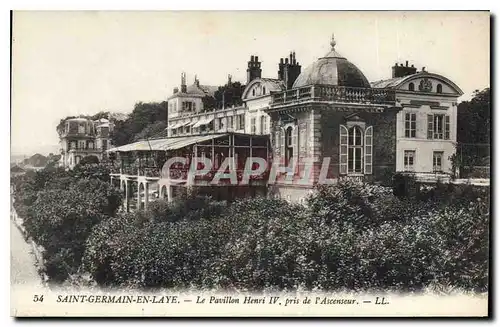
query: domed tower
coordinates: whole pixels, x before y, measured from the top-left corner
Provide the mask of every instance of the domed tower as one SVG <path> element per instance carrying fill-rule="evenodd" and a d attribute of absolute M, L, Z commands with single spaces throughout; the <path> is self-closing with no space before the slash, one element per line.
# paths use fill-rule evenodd
<path fill-rule="evenodd" d="M 336 50 L 336 41 L 332 35 L 330 51 L 310 65 L 296 78 L 291 89 L 273 94 L 270 106 L 267 112 L 271 118 L 271 137 L 274 164 L 278 162 L 285 172 L 294 172 L 293 182 L 280 180 L 280 175 L 270 183 L 282 197 L 296 200 L 305 195 L 305 190 L 316 184 L 335 181 L 344 178 L 373 179 L 374 175 L 383 174 L 383 169 L 392 167 L 394 163 L 395 141 L 393 137 L 396 126 L 395 118 L 397 110 L 393 91 L 385 89 L 373 89 L 362 71 Z"/>
<path fill-rule="evenodd" d="M 298 77 L 293 84 L 293 88 L 298 88 L 310 85 L 327 85 L 353 87 L 370 88 L 370 84 L 359 68 L 358 68 L 335 50 L 336 42 L 333 36 L 330 43 L 331 49 L 325 56 L 320 58 L 314 63 L 305 69 Z"/>

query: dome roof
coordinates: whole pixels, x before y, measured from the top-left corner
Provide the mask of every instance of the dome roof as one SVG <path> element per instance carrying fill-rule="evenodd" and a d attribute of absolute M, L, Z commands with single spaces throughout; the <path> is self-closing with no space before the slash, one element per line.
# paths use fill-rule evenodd
<path fill-rule="evenodd" d="M 336 43 L 332 35 L 331 47 L 332 45 L 331 51 L 308 67 L 301 73 L 293 84 L 293 88 L 296 88 L 313 84 L 322 84 L 339 86 L 358 87 L 370 88 L 370 84 L 362 72 L 353 64 L 335 50 Z"/>

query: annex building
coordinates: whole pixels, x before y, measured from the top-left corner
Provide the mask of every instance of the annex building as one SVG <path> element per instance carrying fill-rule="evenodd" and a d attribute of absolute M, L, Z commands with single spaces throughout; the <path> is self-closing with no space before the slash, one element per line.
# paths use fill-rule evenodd
<path fill-rule="evenodd" d="M 455 152 L 457 116 L 457 98 L 463 94 L 459 87 L 445 76 L 408 66 L 409 62 L 393 65 L 390 79 L 370 82 L 358 67 L 336 50 L 336 41 L 332 38 L 330 51 L 303 70 L 294 52 L 277 62 L 278 71 L 275 77 L 263 77 L 259 57 L 252 55 L 247 64 L 247 79 L 244 85 L 232 81 L 229 74 L 227 85 L 218 87 L 201 84 L 197 77 L 191 85 L 187 85 L 185 74 L 181 75 L 181 83 L 168 98 L 168 128 L 157 137 L 110 149 L 116 166 L 111 180 L 124 191 L 125 210 L 146 207 L 152 197 L 173 198 L 192 186 L 218 199 L 260 195 L 277 196 L 293 201 L 301 201 L 322 177 L 335 181 L 346 177 L 374 182 L 401 171 L 410 172 L 423 179 L 449 178 L 452 167 L 449 157 Z M 245 180 L 245 171 L 254 167 L 245 166 L 246 158 L 264 158 L 269 163 L 262 173 Z M 237 171 L 238 184 L 220 178 L 215 185 L 212 181 L 226 158 L 230 158 L 230 168 Z M 188 178 L 188 169 L 196 158 L 207 158 L 211 163 L 211 168 L 203 175 Z M 167 177 L 161 171 L 164 162 L 173 157 L 184 157 L 186 162 L 172 166 Z M 270 176 L 272 164 L 292 168 L 278 171 L 277 176 Z M 296 183 L 306 170 L 310 172 L 307 183 Z"/>

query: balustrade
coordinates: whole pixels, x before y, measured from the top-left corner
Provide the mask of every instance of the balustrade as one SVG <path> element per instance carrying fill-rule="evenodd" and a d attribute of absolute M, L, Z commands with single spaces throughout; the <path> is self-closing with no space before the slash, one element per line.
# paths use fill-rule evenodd
<path fill-rule="evenodd" d="M 319 101 L 345 102 L 354 103 L 367 103 L 380 104 L 391 103 L 395 101 L 395 91 L 386 89 L 363 88 L 325 85 L 316 85 L 314 86 L 308 86 L 276 93 L 272 95 L 272 105 L 286 104 L 298 101 L 314 100 Z"/>

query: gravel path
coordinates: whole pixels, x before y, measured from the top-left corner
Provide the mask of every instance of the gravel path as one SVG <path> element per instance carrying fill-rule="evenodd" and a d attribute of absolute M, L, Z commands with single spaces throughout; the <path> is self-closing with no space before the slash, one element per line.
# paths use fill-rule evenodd
<path fill-rule="evenodd" d="M 11 285 L 41 285 L 41 280 L 35 264 L 36 260 L 31 245 L 26 242 L 22 234 L 11 219 L 10 224 L 11 246 Z"/>

